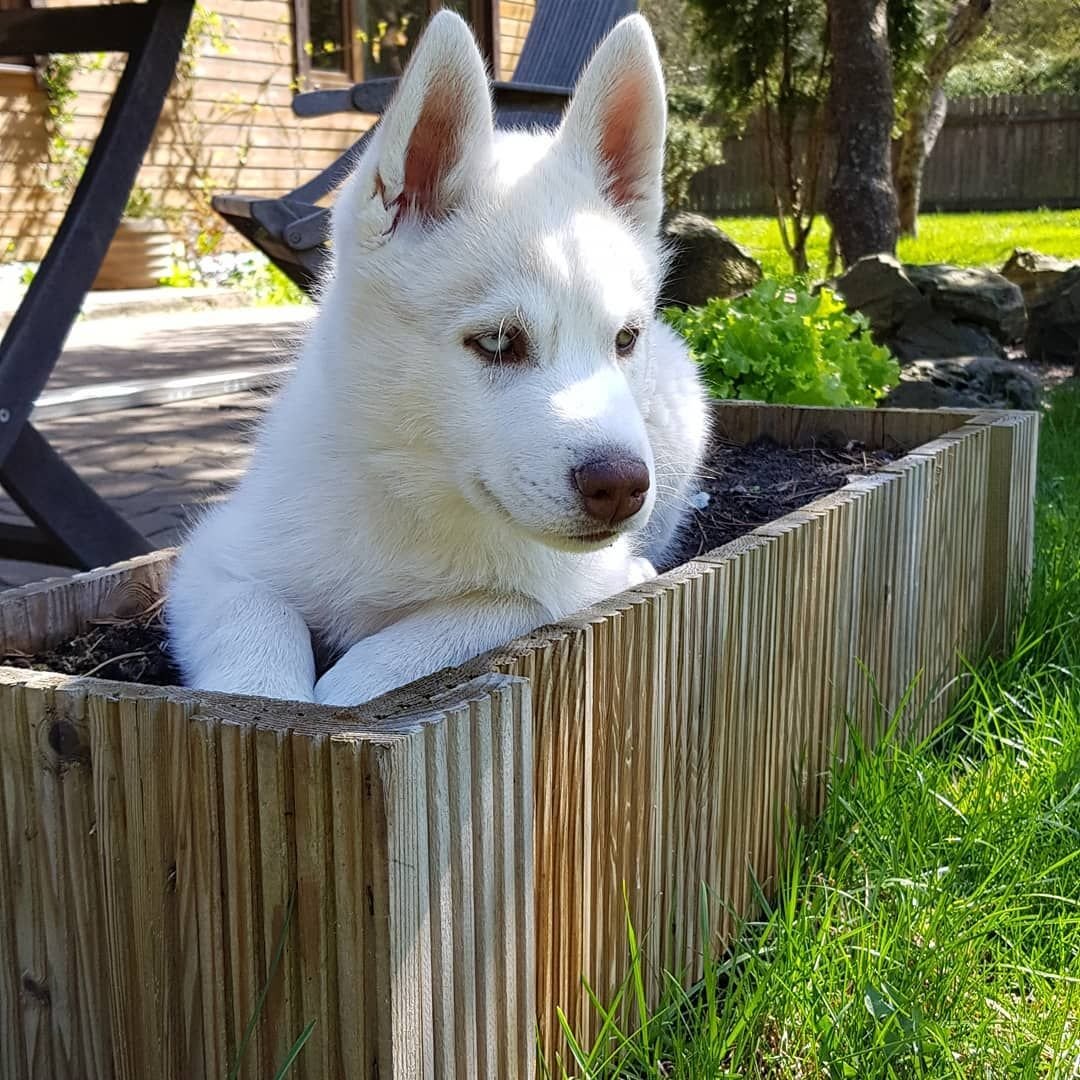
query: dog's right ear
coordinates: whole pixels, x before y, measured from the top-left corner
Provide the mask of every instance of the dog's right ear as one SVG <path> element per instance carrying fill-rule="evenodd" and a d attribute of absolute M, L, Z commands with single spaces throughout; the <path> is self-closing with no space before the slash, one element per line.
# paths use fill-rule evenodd
<path fill-rule="evenodd" d="M 662 209 L 661 177 L 663 165 L 666 119 L 665 88 L 658 54 L 649 23 L 640 15 L 630 15 L 621 20 L 601 43 L 577 83 L 558 135 L 558 143 L 591 173 L 609 202 L 648 234 L 656 234 Z"/>
<path fill-rule="evenodd" d="M 417 45 L 393 99 L 379 125 L 374 182 L 376 193 L 393 213 L 392 229 L 406 218 L 427 221 L 441 219 L 458 206 L 480 170 L 487 169 L 493 138 L 493 120 L 490 92 L 483 59 L 466 23 L 452 11 L 442 10 L 432 18 Z"/>

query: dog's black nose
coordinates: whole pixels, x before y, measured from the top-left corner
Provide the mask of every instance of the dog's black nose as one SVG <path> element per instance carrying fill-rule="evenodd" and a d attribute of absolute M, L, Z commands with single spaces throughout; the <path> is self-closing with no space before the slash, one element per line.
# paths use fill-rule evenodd
<path fill-rule="evenodd" d="M 610 525 L 626 520 L 642 508 L 650 483 L 650 474 L 647 466 L 643 461 L 633 458 L 601 459 L 575 468 L 573 475 L 575 485 L 582 496 L 586 511 L 591 517 Z"/>

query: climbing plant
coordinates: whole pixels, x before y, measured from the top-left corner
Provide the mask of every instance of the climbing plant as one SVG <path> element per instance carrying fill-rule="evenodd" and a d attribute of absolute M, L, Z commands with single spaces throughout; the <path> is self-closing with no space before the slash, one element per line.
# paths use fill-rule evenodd
<path fill-rule="evenodd" d="M 141 218 L 156 216 L 168 218 L 178 230 L 195 232 L 190 242 L 185 236 L 185 245 L 201 255 L 215 248 L 222 234 L 210 205 L 212 151 L 207 145 L 203 123 L 195 113 L 195 80 L 199 59 L 208 53 L 226 56 L 231 50 L 226 19 L 202 4 L 196 2 L 182 47 L 163 119 L 176 130 L 175 145 L 182 149 L 184 176 L 175 183 L 191 196 L 187 214 L 162 206 L 150 189 L 136 184 L 123 211 L 126 217 Z M 88 159 L 92 143 L 74 134 L 78 98 L 77 79 L 88 72 L 107 70 L 119 75 L 123 60 L 102 53 L 50 55 L 39 71 L 47 105 L 48 160 L 46 164 L 49 187 L 69 193 L 78 184 Z M 242 163 L 247 148 L 238 147 L 238 160 Z"/>

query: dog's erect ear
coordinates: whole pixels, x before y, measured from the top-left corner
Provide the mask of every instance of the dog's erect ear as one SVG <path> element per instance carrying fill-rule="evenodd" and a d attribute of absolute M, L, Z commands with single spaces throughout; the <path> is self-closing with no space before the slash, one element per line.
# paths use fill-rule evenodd
<path fill-rule="evenodd" d="M 386 205 L 396 208 L 395 223 L 404 216 L 415 215 L 421 219 L 439 219 L 455 208 L 480 167 L 484 169 L 491 150 L 493 127 L 490 93 L 484 63 L 467 24 L 453 12 L 443 10 L 432 18 L 416 47 L 394 97 L 380 123 L 375 185 Z"/>
<path fill-rule="evenodd" d="M 638 14 L 621 19 L 601 44 L 580 78 L 558 136 L 563 151 L 575 155 L 594 174 L 607 199 L 650 233 L 658 228 L 662 207 L 662 175 L 666 119 L 665 90 L 658 54 L 648 22 Z"/>

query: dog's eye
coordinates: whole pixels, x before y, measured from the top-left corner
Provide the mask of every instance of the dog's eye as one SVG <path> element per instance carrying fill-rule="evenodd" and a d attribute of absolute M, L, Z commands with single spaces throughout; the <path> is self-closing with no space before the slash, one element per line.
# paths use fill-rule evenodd
<path fill-rule="evenodd" d="M 632 352 L 636 344 L 639 334 L 639 329 L 632 327 L 624 327 L 618 333 L 615 338 L 615 343 L 616 351 L 619 356 L 627 356 Z"/>
<path fill-rule="evenodd" d="M 516 363 L 525 359 L 527 342 L 524 333 L 516 327 L 504 327 L 497 331 L 492 331 L 470 337 L 465 340 L 465 345 L 489 362 L 504 363 Z"/>
<path fill-rule="evenodd" d="M 508 351 L 511 345 L 511 337 L 509 333 L 504 332 L 500 334 L 487 334 L 480 336 L 475 339 L 475 343 L 484 351 L 497 355 L 505 351 Z"/>

